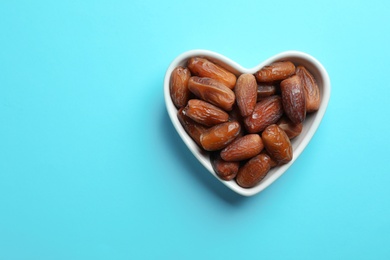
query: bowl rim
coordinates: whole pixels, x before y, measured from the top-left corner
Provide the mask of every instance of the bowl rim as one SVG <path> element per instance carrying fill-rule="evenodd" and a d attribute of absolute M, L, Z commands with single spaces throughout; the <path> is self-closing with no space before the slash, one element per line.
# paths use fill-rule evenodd
<path fill-rule="evenodd" d="M 304 52 L 293 50 L 285 51 L 272 56 L 251 68 L 245 68 L 239 64 L 223 55 L 214 51 L 199 49 L 195 49 L 184 52 L 176 57 L 167 68 L 164 79 L 164 96 L 166 108 L 169 116 L 174 127 L 184 143 L 191 152 L 204 167 L 216 178 L 226 186 L 238 194 L 245 196 L 252 196 L 262 191 L 273 183 L 284 174 L 300 155 L 306 147 L 314 135 L 318 128 L 326 111 L 329 102 L 331 91 L 331 86 L 329 76 L 323 65 L 316 59 L 312 56 Z M 322 83 L 321 104 L 308 131 L 301 141 L 294 150 L 294 155 L 292 160 L 288 163 L 278 167 L 278 168 L 267 180 L 251 188 L 243 188 L 239 186 L 234 181 L 224 181 L 217 176 L 214 171 L 209 160 L 204 158 L 204 153 L 189 136 L 181 125 L 177 117 L 177 109 L 172 102 L 169 91 L 169 86 L 170 76 L 174 68 L 175 68 L 193 56 L 202 56 L 217 60 L 241 73 L 248 73 L 253 74 L 261 68 L 273 62 L 282 60 L 293 59 L 303 60 L 316 68 L 320 75 Z"/>

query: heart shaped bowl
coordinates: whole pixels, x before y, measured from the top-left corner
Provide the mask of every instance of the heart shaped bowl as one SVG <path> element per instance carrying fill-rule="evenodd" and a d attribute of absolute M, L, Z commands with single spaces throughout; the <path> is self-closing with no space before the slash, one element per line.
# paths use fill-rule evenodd
<path fill-rule="evenodd" d="M 184 53 L 175 58 L 169 66 L 166 72 L 164 80 L 164 95 L 167 110 L 173 125 L 181 138 L 188 148 L 198 160 L 210 173 L 233 191 L 244 196 L 251 196 L 260 192 L 277 180 L 281 175 L 285 173 L 288 169 L 300 155 L 311 139 L 319 126 L 324 115 L 329 101 L 331 89 L 329 76 L 322 64 L 313 57 L 306 53 L 295 51 L 286 51 L 273 56 L 254 67 L 249 69 L 245 68 L 221 54 L 205 50 L 192 50 Z M 315 78 L 319 87 L 321 98 L 321 102 L 319 110 L 306 116 L 301 134 L 291 141 L 293 149 L 293 159 L 288 163 L 271 169 L 263 180 L 255 186 L 251 188 L 242 188 L 234 180 L 228 181 L 221 180 L 215 173 L 211 164 L 208 152 L 202 151 L 186 132 L 180 123 L 177 116 L 177 110 L 170 97 L 169 88 L 170 75 L 176 66 L 186 66 L 187 60 L 193 56 L 198 56 L 206 58 L 216 63 L 232 72 L 238 76 L 243 73 L 248 73 L 253 74 L 265 66 L 277 61 L 286 60 L 292 61 L 296 65 L 303 65 L 310 71 Z"/>

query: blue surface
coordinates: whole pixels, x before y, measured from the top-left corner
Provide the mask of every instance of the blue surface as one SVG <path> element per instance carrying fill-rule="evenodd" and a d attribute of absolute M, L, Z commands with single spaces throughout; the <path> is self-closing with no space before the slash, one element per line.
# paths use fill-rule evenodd
<path fill-rule="evenodd" d="M 390 125 L 388 121 L 389 112 L 390 32 L 390 1 L 239 1 L 235 3 L 202 0 L 188 2 L 164 1 L 0 1 L 0 259 L 327 259 L 390 259 L 390 166 L 388 156 Z M 247 67 L 252 67 L 264 59 L 279 52 L 293 49 L 306 52 L 317 58 L 328 70 L 332 85 L 332 94 L 327 112 L 316 134 L 304 152 L 287 173 L 263 192 L 251 198 L 242 197 L 230 191 L 201 167 L 176 134 L 165 109 L 163 97 L 163 77 L 170 62 L 180 53 L 195 48 L 209 49 L 225 55 Z"/>

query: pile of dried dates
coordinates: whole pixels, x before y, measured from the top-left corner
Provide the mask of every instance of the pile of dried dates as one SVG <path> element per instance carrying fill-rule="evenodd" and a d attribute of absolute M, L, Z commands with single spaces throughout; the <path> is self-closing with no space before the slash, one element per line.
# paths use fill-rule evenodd
<path fill-rule="evenodd" d="M 238 185 L 244 188 L 251 188 L 260 182 L 267 174 L 271 168 L 287 163 L 293 159 L 293 153 L 290 140 L 301 133 L 306 114 L 318 111 L 320 104 L 320 92 L 316 81 L 310 72 L 303 66 L 297 66 L 290 61 L 278 61 L 264 67 L 254 74 L 242 74 L 237 77 L 235 74 L 203 57 L 192 57 L 187 62 L 186 67 L 176 67 L 172 72 L 169 85 L 171 98 L 174 104 L 178 109 L 178 118 L 186 132 L 204 150 L 210 152 L 210 159 L 214 170 L 221 179 L 229 181 L 235 179 Z"/>

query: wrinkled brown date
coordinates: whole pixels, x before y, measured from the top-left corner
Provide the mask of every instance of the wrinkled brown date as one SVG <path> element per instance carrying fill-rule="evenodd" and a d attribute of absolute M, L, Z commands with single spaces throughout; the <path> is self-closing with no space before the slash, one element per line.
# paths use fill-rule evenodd
<path fill-rule="evenodd" d="M 257 133 L 262 131 L 269 125 L 275 123 L 279 120 L 283 113 L 283 109 L 281 99 L 279 96 L 275 95 L 266 98 L 256 104 L 255 108 L 252 114 L 244 119 L 244 123 L 246 128 L 249 133 Z"/>
<path fill-rule="evenodd" d="M 204 77 L 212 78 L 221 82 L 226 86 L 231 89 L 233 89 L 236 83 L 236 76 L 232 73 L 212 62 L 204 58 L 197 57 L 193 57 L 188 60 L 187 66 L 193 75 L 197 76 Z"/>
<path fill-rule="evenodd" d="M 303 89 L 305 94 L 306 106 L 306 111 L 309 113 L 314 112 L 318 110 L 320 105 L 320 93 L 319 88 L 316 81 L 309 71 L 304 67 L 302 66 L 298 66 L 296 70 L 296 74 L 300 77 Z"/>
<path fill-rule="evenodd" d="M 220 157 L 220 153 L 218 152 L 212 152 L 210 156 L 210 160 L 213 168 L 217 175 L 222 179 L 227 181 L 231 180 L 235 178 L 238 172 L 239 168 L 239 162 L 229 162 L 225 161 Z"/>
<path fill-rule="evenodd" d="M 277 89 L 276 84 L 270 83 L 260 83 L 262 84 L 258 84 L 257 89 L 257 101 L 259 101 L 265 98 L 276 94 L 277 93 Z"/>
<path fill-rule="evenodd" d="M 230 144 L 221 151 L 221 158 L 226 161 L 240 161 L 248 159 L 253 157 L 258 154 L 263 150 L 264 146 L 260 136 L 257 134 L 249 134 L 242 137 L 236 139 Z"/>
<path fill-rule="evenodd" d="M 237 184 L 242 187 L 246 188 L 250 188 L 254 186 L 260 182 L 267 174 L 270 169 L 270 159 L 267 155 L 263 154 L 259 154 L 251 159 L 243 166 L 239 169 L 236 179 Z"/>
<path fill-rule="evenodd" d="M 254 74 L 258 82 L 270 82 L 282 80 L 287 78 L 295 73 L 295 66 L 292 62 L 288 61 L 278 61 L 280 62 L 275 62 L 268 66 L 263 67 L 261 70 Z"/>
<path fill-rule="evenodd" d="M 233 91 L 220 82 L 216 80 L 209 78 L 203 78 L 194 76 L 189 79 L 188 86 L 189 90 L 197 96 L 204 100 L 221 108 L 227 111 L 230 111 L 235 101 L 235 95 Z"/>
<path fill-rule="evenodd" d="M 180 122 L 184 129 L 193 140 L 197 143 L 199 147 L 203 147 L 202 146 L 200 142 L 200 137 L 202 133 L 206 131 L 206 127 L 196 122 L 190 118 L 186 116 L 183 112 L 184 108 L 180 108 L 177 115 Z"/>
<path fill-rule="evenodd" d="M 207 102 L 201 100 L 195 99 L 191 99 L 193 100 L 189 100 L 187 105 L 184 109 L 183 113 L 195 121 L 206 126 L 211 126 L 228 121 L 229 117 L 228 113 L 217 107 Z"/>
<path fill-rule="evenodd" d="M 287 163 L 292 160 L 293 153 L 291 144 L 289 139 L 286 133 L 279 127 L 275 124 L 272 124 L 265 129 L 262 134 L 262 138 L 265 148 L 270 156 L 278 163 L 278 165 Z"/>
<path fill-rule="evenodd" d="M 239 123 L 235 121 L 231 122 L 228 122 L 216 125 L 210 128 L 200 135 L 200 141 L 203 148 L 207 151 L 212 151 L 219 150 L 224 148 L 236 138 L 239 133 L 241 128 Z"/>
<path fill-rule="evenodd" d="M 257 99 L 257 85 L 255 77 L 251 74 L 241 74 L 237 80 L 236 86 L 235 86 L 234 90 L 236 97 L 237 104 L 239 108 L 241 115 L 244 117 L 251 115 L 255 107 Z"/>
<path fill-rule="evenodd" d="M 290 120 L 287 117 L 283 116 L 277 123 L 277 124 L 281 129 L 285 131 L 290 140 L 294 138 L 299 135 L 302 131 L 303 125 L 302 123 L 296 124 L 295 124 Z"/>
<path fill-rule="evenodd" d="M 271 158 L 267 151 L 266 151 L 264 148 L 260 154 L 264 154 L 268 156 L 270 159 L 270 168 L 274 168 L 274 167 L 278 166 L 278 164 L 275 160 Z"/>
<path fill-rule="evenodd" d="M 189 100 L 190 92 L 188 88 L 188 82 L 191 76 L 190 72 L 188 68 L 184 68 L 179 66 L 175 68 L 172 72 L 170 80 L 170 94 L 173 102 L 177 108 L 179 108 L 185 106 L 188 100 Z"/>
<path fill-rule="evenodd" d="M 282 81 L 280 85 L 281 90 L 282 102 L 284 111 L 287 116 L 294 124 L 298 124 L 303 122 L 306 116 L 306 112 L 305 97 L 304 93 L 299 76 L 295 75 L 291 77 Z"/>

